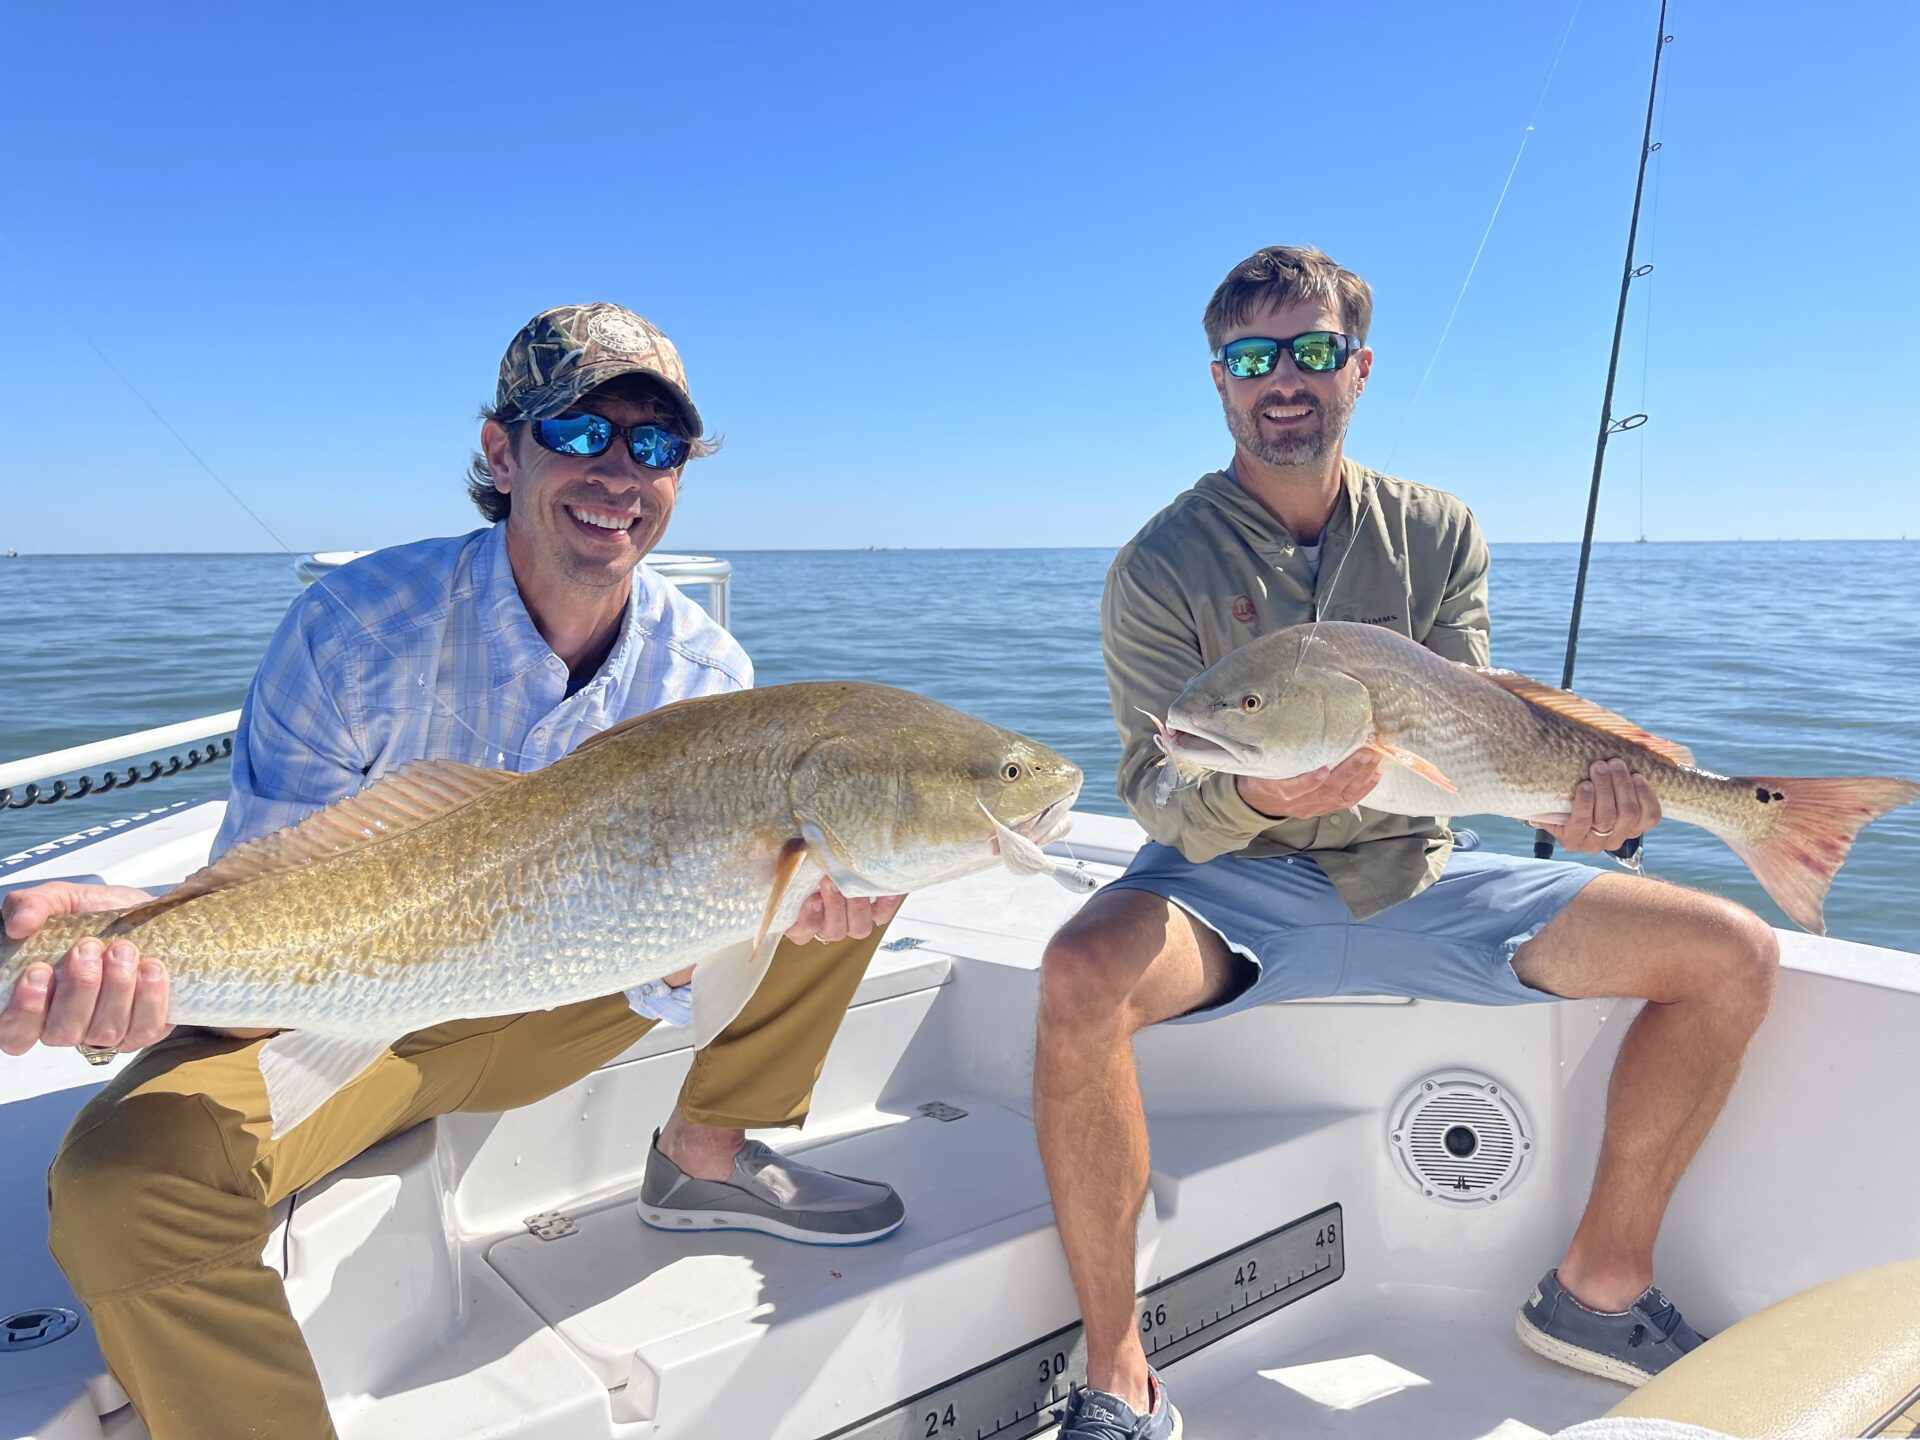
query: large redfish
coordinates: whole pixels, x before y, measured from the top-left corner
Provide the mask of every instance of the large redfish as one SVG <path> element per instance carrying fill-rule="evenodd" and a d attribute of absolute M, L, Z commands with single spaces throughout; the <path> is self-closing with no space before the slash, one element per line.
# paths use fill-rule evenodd
<path fill-rule="evenodd" d="M 1574 788 L 1597 760 L 1620 759 L 1648 780 L 1668 818 L 1705 828 L 1733 848 L 1776 902 L 1803 929 L 1824 934 L 1823 900 L 1861 828 L 1920 795 L 1920 784 L 1890 777 L 1726 777 L 1697 767 L 1688 748 L 1650 734 L 1593 702 L 1511 672 L 1457 664 L 1382 626 L 1328 621 L 1270 632 L 1228 653 L 1190 682 L 1168 712 L 1161 742 L 1173 767 L 1277 778 L 1294 777 L 1368 749 L 1388 762 L 1364 806 L 1401 816 L 1499 814 L 1535 824 L 1563 824 Z"/>
<path fill-rule="evenodd" d="M 262 1048 L 274 1134 L 284 1133 L 403 1034 L 437 1023 L 544 1008 L 607 995 L 693 965 L 694 1040 L 702 1045 L 733 1019 L 757 986 L 776 943 L 824 874 L 851 896 L 894 895 L 998 864 L 1029 873 L 1053 868 L 1039 848 L 1064 833 L 1082 773 L 1056 751 L 907 691 L 853 681 L 775 687 L 679 702 L 609 729 L 545 769 L 522 775 L 439 761 L 410 765 L 292 827 L 237 847 L 163 897 L 126 912 L 62 918 L 18 944 L 0 939 L 0 998 L 30 961 L 54 962 L 81 935 L 125 936 L 169 965 L 174 1023 L 289 1029 Z"/>

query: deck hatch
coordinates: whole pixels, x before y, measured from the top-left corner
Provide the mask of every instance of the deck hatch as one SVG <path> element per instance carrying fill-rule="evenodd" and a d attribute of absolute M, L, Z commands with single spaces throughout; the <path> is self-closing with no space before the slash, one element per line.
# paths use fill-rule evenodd
<path fill-rule="evenodd" d="M 78 1313 L 63 1307 L 44 1307 L 15 1313 L 0 1321 L 0 1354 L 29 1350 L 53 1343 L 71 1334 L 80 1326 Z"/>

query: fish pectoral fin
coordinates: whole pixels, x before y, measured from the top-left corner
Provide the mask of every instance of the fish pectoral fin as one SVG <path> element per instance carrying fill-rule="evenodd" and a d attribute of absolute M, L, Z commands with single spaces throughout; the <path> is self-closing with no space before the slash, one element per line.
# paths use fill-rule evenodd
<path fill-rule="evenodd" d="M 692 981 L 692 1026 L 694 1047 L 703 1049 L 737 1018 L 759 986 L 782 937 L 779 931 L 764 934 L 757 942 L 741 942 L 706 957 L 697 964 Z"/>
<path fill-rule="evenodd" d="M 806 842 L 797 838 L 785 842 L 776 858 L 768 899 L 755 938 L 719 951 L 697 963 L 692 982 L 692 1013 L 695 1048 L 703 1047 L 729 1026 L 755 993 L 782 938 L 782 932 L 773 928 L 782 903 L 808 851 Z"/>
<path fill-rule="evenodd" d="M 270 1038 L 260 1050 L 259 1065 L 266 1088 L 273 1139 L 281 1138 L 372 1065 L 398 1037 L 368 1040 L 362 1037 L 344 1037 L 313 1030 L 295 1030 Z"/>
<path fill-rule="evenodd" d="M 1003 864 L 1014 873 L 1023 875 L 1050 874 L 1055 868 L 1055 863 L 1037 844 L 1006 826 L 995 817 L 983 803 L 976 802 L 992 824 L 995 836 L 994 846 Z"/>
<path fill-rule="evenodd" d="M 1439 769 L 1417 754 L 1381 741 L 1377 740 L 1361 747 L 1361 751 L 1401 765 L 1448 792 L 1458 794 L 1458 787 L 1445 776 Z"/>
<path fill-rule="evenodd" d="M 1570 812 L 1563 811 L 1522 817 L 1523 823 L 1538 828 L 1556 828 L 1566 825 L 1571 819 Z"/>
<path fill-rule="evenodd" d="M 803 839 L 795 838 L 786 842 L 777 856 L 768 900 L 750 951 L 757 953 L 765 941 L 784 897 L 808 851 L 807 843 Z"/>

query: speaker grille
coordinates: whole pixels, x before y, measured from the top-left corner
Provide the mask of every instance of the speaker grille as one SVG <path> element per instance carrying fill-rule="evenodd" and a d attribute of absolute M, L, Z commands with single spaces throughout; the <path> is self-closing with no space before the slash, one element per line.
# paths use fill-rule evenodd
<path fill-rule="evenodd" d="M 1524 1175 L 1533 1148 L 1532 1131 L 1516 1100 L 1498 1082 L 1474 1070 L 1447 1070 L 1420 1079 L 1407 1088 L 1389 1113 L 1389 1143 L 1402 1175 L 1426 1196 L 1446 1205 L 1473 1205 L 1494 1202 L 1511 1192 Z"/>

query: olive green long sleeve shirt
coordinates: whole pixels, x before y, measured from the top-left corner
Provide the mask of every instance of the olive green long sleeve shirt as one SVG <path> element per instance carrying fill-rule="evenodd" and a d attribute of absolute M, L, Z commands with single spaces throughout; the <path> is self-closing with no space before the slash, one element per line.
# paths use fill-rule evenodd
<path fill-rule="evenodd" d="M 1375 473 L 1344 459 L 1344 493 L 1322 534 L 1318 581 L 1282 523 L 1224 472 L 1211 472 L 1151 520 L 1117 555 L 1108 573 L 1103 602 L 1103 644 L 1113 708 L 1123 747 L 1118 792 L 1148 835 L 1198 863 L 1223 855 L 1312 854 L 1357 918 L 1366 918 L 1425 889 L 1442 872 L 1453 840 L 1439 818 L 1395 816 L 1358 807 L 1317 818 L 1275 820 L 1244 804 L 1230 775 L 1215 773 L 1156 804 L 1159 753 L 1146 711 L 1161 718 L 1194 675 L 1256 635 L 1317 619 L 1357 621 L 1391 628 L 1447 658 L 1479 666 L 1489 663 L 1488 553 L 1469 509 L 1454 495 Z"/>

